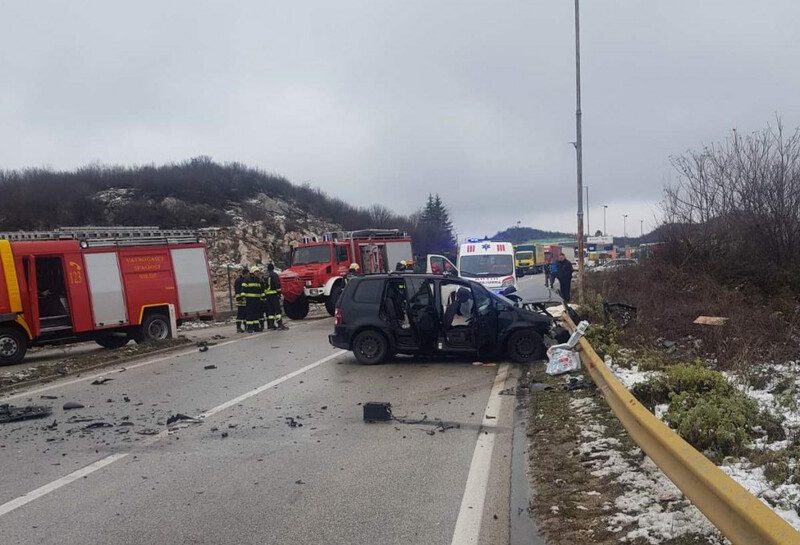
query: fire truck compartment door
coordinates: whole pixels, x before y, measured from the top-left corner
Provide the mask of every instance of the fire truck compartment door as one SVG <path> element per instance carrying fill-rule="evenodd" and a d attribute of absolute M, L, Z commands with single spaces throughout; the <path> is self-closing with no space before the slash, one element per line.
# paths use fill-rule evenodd
<path fill-rule="evenodd" d="M 180 314 L 184 316 L 192 313 L 212 311 L 211 291 L 205 252 L 204 248 L 171 249 L 172 262 L 177 285 Z"/>
<path fill-rule="evenodd" d="M 116 252 L 105 252 L 101 253 L 88 253 L 84 255 L 88 283 L 90 291 L 95 326 L 100 327 L 124 324 L 128 322 L 126 306 L 123 293 L 123 288 L 118 259 Z"/>
<path fill-rule="evenodd" d="M 401 242 L 387 242 L 386 247 L 387 257 L 389 270 L 394 270 L 397 263 L 403 260 L 412 260 L 412 252 L 411 243 L 407 241 L 403 241 Z"/>

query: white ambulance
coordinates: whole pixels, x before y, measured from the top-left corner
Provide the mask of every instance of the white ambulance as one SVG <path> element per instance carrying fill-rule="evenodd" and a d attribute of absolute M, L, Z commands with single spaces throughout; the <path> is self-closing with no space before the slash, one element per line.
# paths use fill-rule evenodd
<path fill-rule="evenodd" d="M 447 258 L 437 255 L 428 256 L 427 272 L 435 274 L 447 274 L 451 272 L 456 275 L 476 281 L 496 293 L 510 286 L 516 287 L 517 281 L 514 263 L 514 252 L 513 245 L 509 242 L 499 242 L 477 239 L 469 239 L 458 247 L 457 265 L 453 265 Z"/>

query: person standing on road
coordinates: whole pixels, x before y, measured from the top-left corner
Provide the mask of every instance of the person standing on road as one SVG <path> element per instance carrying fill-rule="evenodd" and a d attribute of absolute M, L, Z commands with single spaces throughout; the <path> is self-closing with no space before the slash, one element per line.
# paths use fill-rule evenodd
<path fill-rule="evenodd" d="M 352 278 L 359 275 L 360 268 L 358 264 L 356 263 L 351 263 L 349 267 L 348 271 L 344 278 L 345 280 L 345 284 Z"/>
<path fill-rule="evenodd" d="M 573 266 L 571 262 L 567 260 L 565 254 L 561 253 L 558 258 L 558 270 L 557 274 L 560 285 L 560 291 L 564 303 L 569 303 L 571 294 L 571 283 L 573 271 Z"/>
<path fill-rule="evenodd" d="M 263 308 L 262 301 L 264 289 L 262 283 L 255 275 L 258 271 L 258 267 L 254 266 L 249 269 L 244 271 L 244 275 L 239 288 L 238 294 L 245 299 L 245 328 L 247 332 L 257 332 L 263 315 Z"/>
<path fill-rule="evenodd" d="M 558 271 L 560 263 L 557 256 L 554 261 L 553 259 L 550 264 L 550 271 L 549 275 L 550 283 L 550 288 L 555 290 L 555 281 L 558 277 Z"/>
<path fill-rule="evenodd" d="M 281 299 L 281 287 L 279 275 L 275 272 L 273 263 L 269 263 L 267 267 L 267 275 L 265 279 L 265 289 L 267 320 L 267 325 L 268 329 L 273 330 L 277 329 L 284 330 L 288 329 L 283 323 L 282 318 Z"/>
<path fill-rule="evenodd" d="M 551 273 L 551 264 L 549 260 L 546 260 L 543 267 L 544 275 L 544 283 L 545 287 L 551 287 L 550 281 Z"/>
<path fill-rule="evenodd" d="M 237 333 L 244 333 L 246 330 L 246 298 L 242 290 L 242 285 L 249 276 L 247 265 L 243 265 L 242 269 L 234 284 L 234 295 L 237 310 L 236 321 L 236 329 Z"/>

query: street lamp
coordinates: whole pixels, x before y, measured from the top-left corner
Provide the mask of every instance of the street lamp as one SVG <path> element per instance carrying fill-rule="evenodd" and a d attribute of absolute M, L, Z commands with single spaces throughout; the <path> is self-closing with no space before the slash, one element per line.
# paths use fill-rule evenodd
<path fill-rule="evenodd" d="M 640 219 L 640 238 L 643 237 L 643 220 Z"/>
<path fill-rule="evenodd" d="M 603 205 L 603 236 L 607 236 L 606 223 L 606 212 L 608 207 L 607 205 Z"/>
<path fill-rule="evenodd" d="M 623 230 L 624 238 L 628 239 L 627 238 L 626 221 L 628 216 L 629 215 L 625 214 L 623 216 Z"/>
<path fill-rule="evenodd" d="M 585 186 L 586 202 L 585 206 L 586 216 L 586 225 L 587 223 L 586 230 L 587 236 L 591 236 L 590 222 L 589 211 L 590 213 L 589 200 L 589 186 Z"/>
<path fill-rule="evenodd" d="M 579 14 L 579 0 L 575 0 L 575 53 L 576 75 L 576 142 L 575 142 L 577 165 L 577 222 L 578 256 L 579 290 L 579 299 L 582 304 L 584 301 L 584 244 L 583 213 L 582 146 L 581 107 L 580 64 L 580 37 Z"/>

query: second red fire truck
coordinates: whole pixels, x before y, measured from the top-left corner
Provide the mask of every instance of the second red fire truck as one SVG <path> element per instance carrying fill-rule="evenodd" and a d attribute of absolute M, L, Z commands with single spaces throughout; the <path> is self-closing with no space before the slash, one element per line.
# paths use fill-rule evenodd
<path fill-rule="evenodd" d="M 351 263 L 358 263 L 362 275 L 391 272 L 399 261 L 412 259 L 411 238 L 404 232 L 393 229 L 369 229 L 344 233 L 325 233 L 320 240 L 308 239 L 298 246 L 292 249 L 289 268 L 281 272 L 281 283 L 284 300 L 284 310 L 287 316 L 295 320 L 307 317 L 310 303 L 323 303 L 330 314 L 334 315 L 336 302 L 344 286 L 344 278 Z"/>

